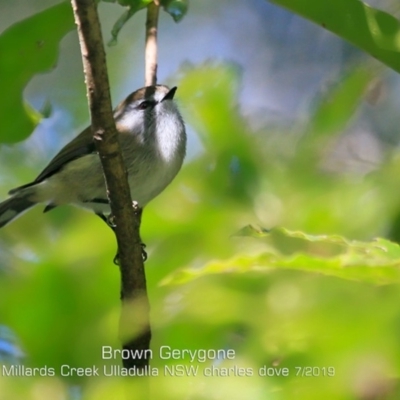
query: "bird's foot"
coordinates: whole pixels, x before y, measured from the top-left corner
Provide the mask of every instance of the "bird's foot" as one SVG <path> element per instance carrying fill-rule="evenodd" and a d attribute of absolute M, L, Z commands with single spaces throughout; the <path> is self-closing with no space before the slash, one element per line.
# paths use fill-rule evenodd
<path fill-rule="evenodd" d="M 144 263 L 147 260 L 148 256 L 146 251 L 145 250 L 146 245 L 143 243 L 141 243 L 142 255 L 142 259 Z M 113 260 L 114 264 L 120 266 L 119 251 L 117 251 L 117 253 L 114 258 Z"/>

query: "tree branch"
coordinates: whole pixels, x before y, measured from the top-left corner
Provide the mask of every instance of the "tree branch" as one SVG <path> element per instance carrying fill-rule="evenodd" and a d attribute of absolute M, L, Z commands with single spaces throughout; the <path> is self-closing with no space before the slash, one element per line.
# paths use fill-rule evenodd
<path fill-rule="evenodd" d="M 155 0 L 149 4 L 147 8 L 146 33 L 145 54 L 145 86 L 151 86 L 156 85 L 157 81 L 157 69 L 158 65 L 157 60 L 157 36 L 158 28 L 159 4 L 159 0 Z"/>
<path fill-rule="evenodd" d="M 71 0 L 78 32 L 83 62 L 91 120 L 94 141 L 101 160 L 112 213 L 115 219 L 116 226 L 115 231 L 118 245 L 121 276 L 121 293 L 122 305 L 120 335 L 128 331 L 131 335 L 129 339 L 122 337 L 124 349 L 144 351 L 140 354 L 149 354 L 151 334 L 149 322 L 149 307 L 139 231 L 141 210 L 136 207 L 132 207 L 132 201 L 127 176 L 120 149 L 117 132 L 112 111 L 104 47 L 97 10 L 94 0 Z M 148 365 L 150 359 L 144 356 L 139 358 L 123 359 L 123 365 L 127 368 L 135 367 L 141 369 Z M 131 340 L 133 330 L 130 324 L 136 324 L 139 319 L 143 329 L 135 339 Z M 140 298 L 140 308 L 131 302 Z"/>

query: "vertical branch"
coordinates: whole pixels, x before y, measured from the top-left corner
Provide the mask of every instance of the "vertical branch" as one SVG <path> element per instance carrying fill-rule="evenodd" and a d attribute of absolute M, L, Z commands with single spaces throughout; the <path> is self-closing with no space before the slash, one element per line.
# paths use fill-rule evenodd
<path fill-rule="evenodd" d="M 140 320 L 142 328 L 139 335 L 133 340 L 124 340 L 123 347 L 129 350 L 129 354 L 143 354 L 147 356 L 125 359 L 123 363 L 125 367 L 143 369 L 150 362 L 148 357 L 151 335 L 149 321 L 149 307 L 139 231 L 141 210 L 133 206 L 126 171 L 120 149 L 117 132 L 112 111 L 104 47 L 95 0 L 71 0 L 78 32 L 83 62 L 94 142 L 98 151 L 103 169 L 111 210 L 114 217 L 116 226 L 115 230 L 118 244 L 121 279 L 121 295 L 122 301 L 121 324 L 121 333 L 129 332 L 132 338 L 133 327 Z M 140 307 L 131 301 L 140 299 Z"/>
<path fill-rule="evenodd" d="M 155 0 L 150 3 L 147 9 L 146 32 L 145 55 L 145 86 L 151 86 L 157 83 L 157 36 L 158 28 L 159 4 L 159 0 Z"/>

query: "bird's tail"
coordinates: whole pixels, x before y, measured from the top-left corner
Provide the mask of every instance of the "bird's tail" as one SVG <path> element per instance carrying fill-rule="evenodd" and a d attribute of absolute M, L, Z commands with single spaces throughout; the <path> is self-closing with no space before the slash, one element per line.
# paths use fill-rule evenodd
<path fill-rule="evenodd" d="M 32 207 L 36 204 L 36 203 L 28 198 L 31 197 L 27 194 L 23 195 L 22 193 L 14 196 L 0 203 L 0 228 L 6 225 L 25 211 Z"/>

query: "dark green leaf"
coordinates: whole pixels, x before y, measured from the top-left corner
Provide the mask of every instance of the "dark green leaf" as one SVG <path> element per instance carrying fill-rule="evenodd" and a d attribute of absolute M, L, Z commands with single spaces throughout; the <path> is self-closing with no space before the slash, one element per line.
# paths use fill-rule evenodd
<path fill-rule="evenodd" d="M 43 105 L 40 110 L 40 112 L 43 118 L 48 118 L 52 115 L 53 109 L 52 104 L 47 100 Z"/>
<path fill-rule="evenodd" d="M 161 1 L 161 3 L 165 11 L 171 15 L 175 22 L 180 22 L 186 14 L 188 9 L 188 0 L 163 0 L 165 1 Z"/>

